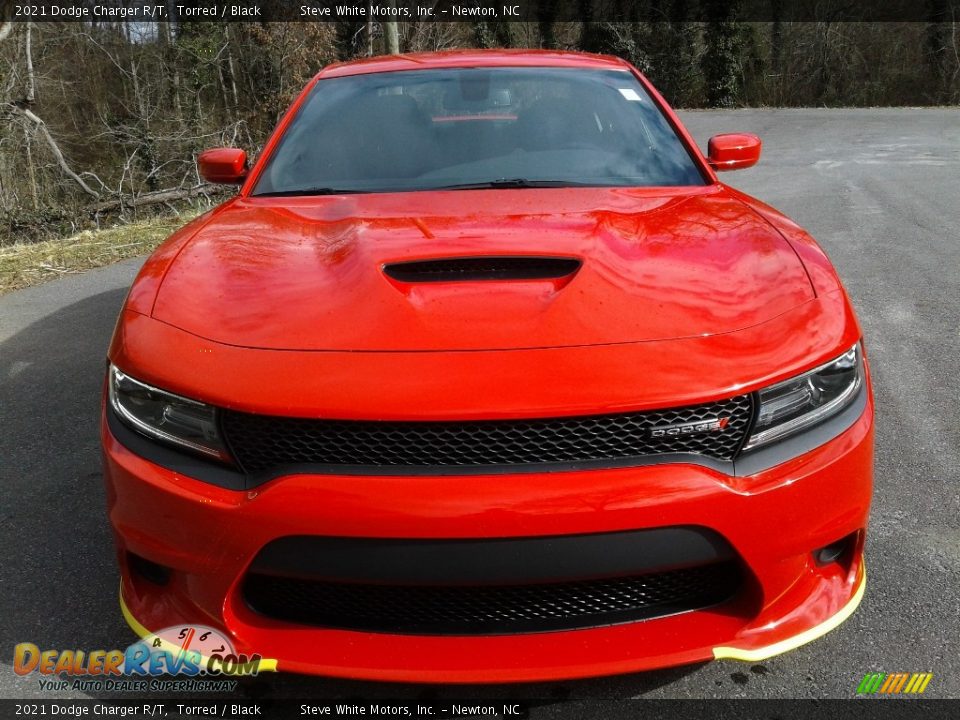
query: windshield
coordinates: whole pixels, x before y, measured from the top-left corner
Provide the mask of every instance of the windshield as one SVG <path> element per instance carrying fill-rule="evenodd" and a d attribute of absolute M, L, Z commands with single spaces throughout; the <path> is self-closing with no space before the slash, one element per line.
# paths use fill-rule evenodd
<path fill-rule="evenodd" d="M 686 186 L 706 183 L 681 140 L 634 76 L 629 71 L 546 68 L 468 68 L 365 74 L 318 81 L 284 135 L 256 185 L 253 195 L 284 195 L 512 187 L 613 186 Z"/>

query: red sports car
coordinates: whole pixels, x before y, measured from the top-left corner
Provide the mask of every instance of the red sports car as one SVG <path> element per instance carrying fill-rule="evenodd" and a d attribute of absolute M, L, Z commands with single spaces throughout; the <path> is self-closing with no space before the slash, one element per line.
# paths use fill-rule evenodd
<path fill-rule="evenodd" d="M 210 181 L 241 184 L 238 195 L 177 232 L 149 259 L 130 290 L 110 348 L 102 426 L 108 501 L 122 572 L 121 601 L 126 619 L 141 633 L 184 623 L 214 627 L 232 639 L 239 653 L 258 653 L 286 671 L 382 680 L 492 682 L 600 675 L 724 658 L 755 661 L 797 647 L 837 626 L 854 611 L 864 591 L 863 547 L 872 485 L 873 403 L 860 326 L 829 259 L 805 231 L 772 208 L 717 181 L 716 172 L 754 165 L 761 141 L 747 134 L 715 136 L 705 158 L 666 103 L 642 75 L 620 59 L 561 52 L 456 52 L 380 58 L 326 67 L 302 92 L 250 169 L 242 149 L 214 149 L 200 156 L 200 170 Z"/>

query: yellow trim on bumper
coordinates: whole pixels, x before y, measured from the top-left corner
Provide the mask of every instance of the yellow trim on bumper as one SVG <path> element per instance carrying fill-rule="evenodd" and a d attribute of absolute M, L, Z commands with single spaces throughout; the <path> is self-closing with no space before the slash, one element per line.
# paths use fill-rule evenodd
<path fill-rule="evenodd" d="M 121 585 L 119 596 L 119 602 L 122 614 L 129 627 L 142 639 L 154 639 L 156 636 L 144 626 L 133 616 L 124 599 Z M 278 661 L 274 659 L 270 659 L 262 658 L 259 663 L 258 670 L 268 672 L 276 672 L 278 669 Z M 174 644 L 162 638 L 159 638 L 162 649 L 174 653 L 178 653 L 181 649 Z M 209 658 L 201 658 L 206 661 Z"/>
<path fill-rule="evenodd" d="M 742 649 L 731 647 L 714 647 L 713 652 L 715 659 L 730 659 L 748 662 L 757 662 L 793 650 L 818 638 L 833 630 L 849 618 L 858 607 L 864 595 L 866 584 L 866 567 L 862 564 L 861 577 L 859 585 L 853 596 L 841 610 L 831 617 L 816 626 L 785 640 L 766 646 L 751 650 Z"/>
<path fill-rule="evenodd" d="M 855 612 L 862 600 L 866 585 L 866 567 L 862 565 L 861 580 L 855 593 L 845 606 L 833 616 L 810 629 L 779 642 L 752 650 L 721 646 L 713 648 L 714 659 L 729 659 L 750 662 L 758 662 L 790 651 L 815 640 L 831 631 L 847 620 Z M 151 638 L 156 637 L 134 617 L 124 599 L 121 586 L 119 602 L 124 619 L 132 630 L 141 638 Z M 261 659 L 258 669 L 268 672 L 276 672 L 279 666 L 276 659 Z M 165 650 L 176 652 L 180 648 L 160 638 Z"/>

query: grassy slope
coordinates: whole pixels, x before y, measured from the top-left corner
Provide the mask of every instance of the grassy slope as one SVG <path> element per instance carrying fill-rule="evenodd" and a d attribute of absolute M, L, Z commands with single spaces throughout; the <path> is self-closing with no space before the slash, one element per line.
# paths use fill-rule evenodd
<path fill-rule="evenodd" d="M 76 273 L 149 252 L 178 228 L 194 217 L 198 212 L 189 212 L 177 217 L 162 217 L 97 231 L 85 231 L 71 237 L 34 243 L 17 244 L 0 247 L 0 294 L 42 283 L 69 273 Z"/>

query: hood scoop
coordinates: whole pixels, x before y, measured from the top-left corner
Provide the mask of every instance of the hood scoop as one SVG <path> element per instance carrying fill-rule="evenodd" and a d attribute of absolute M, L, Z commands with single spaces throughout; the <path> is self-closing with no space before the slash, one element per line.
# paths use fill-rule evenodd
<path fill-rule="evenodd" d="M 385 264 L 383 268 L 384 274 L 397 281 L 407 283 L 453 282 L 462 281 L 549 280 L 564 278 L 575 273 L 581 266 L 580 259 L 565 257 L 533 256 L 463 256 Z"/>

